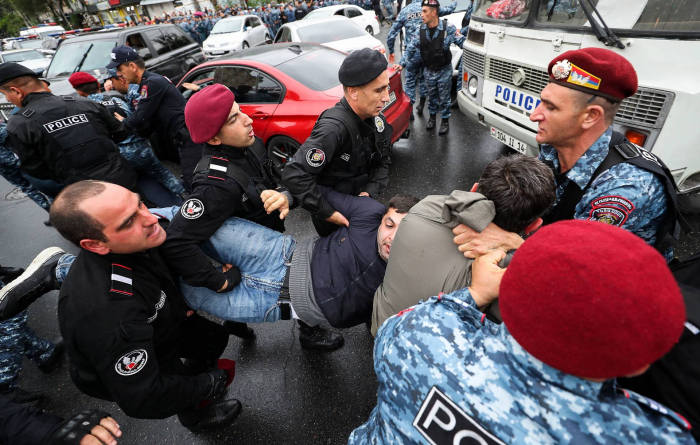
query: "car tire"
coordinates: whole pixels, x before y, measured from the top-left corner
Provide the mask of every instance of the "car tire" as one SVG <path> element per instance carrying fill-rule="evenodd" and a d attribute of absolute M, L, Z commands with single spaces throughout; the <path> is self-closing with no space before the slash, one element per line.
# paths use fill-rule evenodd
<path fill-rule="evenodd" d="M 272 172 L 276 177 L 280 181 L 284 167 L 284 166 L 300 148 L 300 143 L 289 137 L 280 135 L 270 139 L 267 144 L 267 151 L 268 157 L 272 162 Z"/>
<path fill-rule="evenodd" d="M 243 42 L 242 45 L 242 49 L 244 50 L 249 48 L 249 44 L 247 42 Z"/>
<path fill-rule="evenodd" d="M 696 193 L 680 194 L 678 196 L 678 207 L 681 213 L 689 215 L 695 215 L 700 214 L 700 192 L 694 192 Z"/>
<path fill-rule="evenodd" d="M 374 32 L 372 27 L 371 26 L 367 26 L 366 31 L 369 35 L 374 36 Z"/>

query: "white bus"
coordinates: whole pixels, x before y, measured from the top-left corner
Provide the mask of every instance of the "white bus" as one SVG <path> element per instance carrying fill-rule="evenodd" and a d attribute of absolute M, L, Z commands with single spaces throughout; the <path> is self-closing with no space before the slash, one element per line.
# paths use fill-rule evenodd
<path fill-rule="evenodd" d="M 489 128 L 491 135 L 517 151 L 534 156 L 539 153 L 535 138 L 537 125 L 528 119 L 539 102 L 540 91 L 548 84 L 547 65 L 555 56 L 569 50 L 590 47 L 608 48 L 621 54 L 635 66 L 639 80 L 639 92 L 624 101 L 614 121 L 614 128 L 624 134 L 633 142 L 656 154 L 669 166 L 682 194 L 679 198 L 681 209 L 690 213 L 700 213 L 700 147 L 700 127 L 697 116 L 700 109 L 700 0 L 476 0 L 466 42 L 463 47 L 463 89 L 457 93 L 461 111 Z"/>

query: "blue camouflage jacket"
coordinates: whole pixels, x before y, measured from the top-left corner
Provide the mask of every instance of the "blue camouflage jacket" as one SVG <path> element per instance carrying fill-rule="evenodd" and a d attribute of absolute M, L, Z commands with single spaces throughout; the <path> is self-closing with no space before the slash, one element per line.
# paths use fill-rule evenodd
<path fill-rule="evenodd" d="M 445 24 L 443 20 L 440 20 L 437 27 L 431 31 L 427 26 L 427 24 L 422 24 L 417 32 L 418 37 L 411 40 L 403 54 L 399 64 L 404 67 L 408 67 L 413 66 L 421 61 L 420 48 L 420 41 L 419 32 L 423 29 L 428 29 L 427 35 L 428 39 L 430 41 L 437 37 L 439 33 L 445 31 Z M 443 47 L 444 49 L 449 50 L 451 44 L 455 44 L 461 48 L 466 38 L 464 35 L 456 36 L 456 27 L 448 22 Z"/>
<path fill-rule="evenodd" d="M 678 444 L 694 444 L 687 421 L 663 406 L 630 392 L 617 389 L 614 380 L 596 383 L 563 373 L 541 362 L 528 353 L 513 339 L 506 326 L 492 323 L 477 308 L 467 288 L 448 295 L 434 297 L 387 320 L 379 330 L 374 349 L 374 364 L 379 384 L 377 405 L 366 423 L 352 432 L 348 445 L 432 443 L 436 445 L 464 443 L 468 437 L 481 444 L 631 444 L 635 443 Z"/>
<path fill-rule="evenodd" d="M 422 24 L 421 13 L 421 1 L 415 1 L 401 9 L 392 26 L 387 37 L 387 45 L 389 54 L 394 54 L 394 49 L 396 37 L 398 36 L 402 27 L 405 28 L 405 43 L 407 47 L 414 39 L 419 40 L 418 30 Z M 450 5 L 439 8 L 438 15 L 443 16 L 453 13 L 457 5 L 457 1 L 452 1 Z"/>
<path fill-rule="evenodd" d="M 597 177 L 576 207 L 575 219 L 600 221 L 623 228 L 637 235 L 653 246 L 656 241 L 658 231 L 664 220 L 667 209 L 667 198 L 664 185 L 654 174 L 629 163 L 623 163 L 614 166 Z M 598 166 L 603 162 L 609 151 L 609 146 L 612 135 L 612 127 L 609 127 L 591 146 L 565 175 L 566 179 L 556 186 L 556 203 L 558 204 L 569 182 L 573 181 L 582 189 L 587 185 Z M 549 161 L 554 164 L 556 174 L 560 167 L 557 152 L 551 145 L 543 144 L 540 148 L 539 160 Z M 664 254 L 669 262 L 673 257 L 673 251 L 671 247 Z"/>

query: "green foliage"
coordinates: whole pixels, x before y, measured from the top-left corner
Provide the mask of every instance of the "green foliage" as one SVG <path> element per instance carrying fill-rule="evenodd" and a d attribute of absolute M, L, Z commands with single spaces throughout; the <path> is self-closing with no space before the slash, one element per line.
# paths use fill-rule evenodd
<path fill-rule="evenodd" d="M 0 2 L 11 2 L 17 10 L 26 15 L 30 20 L 35 21 L 39 15 L 45 12 L 49 11 L 48 0 L 0 0 Z"/>

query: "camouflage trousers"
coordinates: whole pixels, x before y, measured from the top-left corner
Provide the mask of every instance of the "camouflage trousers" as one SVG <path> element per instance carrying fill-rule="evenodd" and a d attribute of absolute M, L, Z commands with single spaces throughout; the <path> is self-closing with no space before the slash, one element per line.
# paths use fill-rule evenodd
<path fill-rule="evenodd" d="M 0 323 L 0 388 L 5 391 L 10 392 L 17 388 L 19 373 L 22 365 L 23 355 L 39 365 L 45 362 L 54 351 L 55 345 L 49 341 L 37 336 L 28 324 L 27 319 L 27 309 L 19 314 Z"/>
<path fill-rule="evenodd" d="M 416 63 L 416 67 L 410 65 L 406 67 L 405 83 L 405 87 L 404 89 L 412 104 L 416 103 L 416 83 L 418 83 L 419 91 L 421 97 L 428 97 L 428 89 L 422 65 Z"/>
<path fill-rule="evenodd" d="M 177 196 L 182 194 L 186 191 L 183 186 L 173 173 L 164 166 L 157 157 L 146 140 L 141 139 L 134 142 L 119 144 L 119 150 L 122 155 L 130 164 L 138 174 L 146 176 L 156 180 Z"/>
<path fill-rule="evenodd" d="M 0 144 L 0 175 L 4 177 L 9 183 L 18 188 L 38 205 L 46 210 L 49 210 L 51 201 L 48 197 L 36 189 L 32 185 L 23 175 L 20 168 L 20 163 L 13 152 L 8 148 Z"/>
<path fill-rule="evenodd" d="M 440 110 L 442 119 L 448 119 L 451 115 L 451 93 L 452 71 L 452 65 L 448 64 L 446 67 L 440 70 L 432 70 L 424 67 L 424 73 L 428 89 L 428 110 L 431 115 L 436 115 Z"/>

